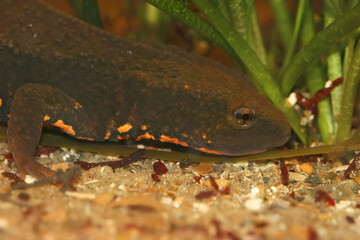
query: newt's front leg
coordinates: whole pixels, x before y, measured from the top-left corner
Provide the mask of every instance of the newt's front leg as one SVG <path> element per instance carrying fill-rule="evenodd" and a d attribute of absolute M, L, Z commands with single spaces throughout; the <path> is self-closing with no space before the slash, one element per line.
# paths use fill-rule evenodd
<path fill-rule="evenodd" d="M 30 83 L 22 86 L 16 90 L 12 104 L 10 114 L 10 118 L 7 131 L 9 147 L 18 168 L 21 178 L 24 178 L 27 173 L 37 178 L 41 178 L 55 174 L 54 172 L 40 164 L 35 159 L 35 149 L 39 142 L 43 125 L 43 121 L 52 119 L 54 123 L 58 121 L 71 123 L 78 122 L 89 122 L 81 106 L 72 98 L 60 90 L 47 85 Z"/>

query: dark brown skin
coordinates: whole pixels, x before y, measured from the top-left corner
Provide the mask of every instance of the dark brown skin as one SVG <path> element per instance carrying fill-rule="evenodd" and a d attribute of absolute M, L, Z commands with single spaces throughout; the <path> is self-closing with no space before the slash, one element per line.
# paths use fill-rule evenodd
<path fill-rule="evenodd" d="M 51 175 L 51 171 L 34 160 L 34 152 L 40 138 L 44 121 L 78 138 L 98 141 L 109 140 L 113 141 L 126 138 L 141 139 L 145 138 L 176 143 L 210 153 L 229 155 L 243 155 L 282 145 L 288 140 L 290 133 L 290 126 L 285 116 L 257 91 L 247 78 L 234 72 L 223 66 L 198 56 L 192 55 L 176 47 L 133 42 L 113 35 L 74 18 L 67 16 L 36 0 L 0 0 L 0 119 L 8 124 L 8 143 L 22 178 L 28 173 L 38 178 Z"/>

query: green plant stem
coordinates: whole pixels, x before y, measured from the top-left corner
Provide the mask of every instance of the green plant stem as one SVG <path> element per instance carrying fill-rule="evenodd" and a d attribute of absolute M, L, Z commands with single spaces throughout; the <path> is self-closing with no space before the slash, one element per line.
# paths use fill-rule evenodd
<path fill-rule="evenodd" d="M 351 120 L 353 113 L 355 98 L 358 85 L 360 78 L 360 42 L 358 42 L 352 57 L 351 63 L 343 83 L 343 89 L 341 109 L 340 114 L 340 118 L 339 123 L 340 122 L 336 138 L 336 141 L 339 142 L 343 141 L 349 138 L 350 134 L 351 126 Z"/>
<path fill-rule="evenodd" d="M 84 21 L 89 23 L 100 28 L 103 28 L 103 26 L 100 15 L 98 5 L 97 0 L 83 0 L 83 19 Z"/>
<path fill-rule="evenodd" d="M 271 6 L 276 23 L 276 26 L 279 32 L 280 32 L 281 40 L 286 51 L 289 52 L 291 43 L 292 35 L 292 27 L 291 20 L 289 15 L 289 11 L 287 10 L 286 5 L 284 0 L 270 0 Z"/>
<path fill-rule="evenodd" d="M 230 15 L 230 23 L 233 29 L 245 39 L 246 39 L 246 31 L 247 25 L 245 19 L 247 19 L 247 5 L 245 0 L 228 0 L 228 3 Z"/>
<path fill-rule="evenodd" d="M 189 26 L 207 38 L 214 43 L 219 45 L 231 55 L 235 59 L 239 59 L 233 50 L 224 38 L 216 29 L 202 18 L 183 5 L 180 1 L 174 0 L 147 0 L 147 2 L 180 21 Z"/>
<path fill-rule="evenodd" d="M 146 41 L 150 41 L 165 43 L 166 39 L 167 39 L 170 22 L 171 18 L 166 14 L 155 7 L 151 5 L 146 3 L 140 5 L 138 10 L 140 13 L 139 17 L 141 29 L 135 33 L 134 37 L 135 36 L 137 40 Z"/>
<path fill-rule="evenodd" d="M 77 18 L 82 19 L 83 19 L 83 15 L 82 4 L 81 0 L 69 0 L 69 2 Z"/>
<path fill-rule="evenodd" d="M 225 2 L 227 1 L 210 0 L 212 1 L 215 6 L 216 4 L 216 6 L 223 16 L 229 23 L 230 21 L 230 16 L 228 6 L 229 5 Z"/>
<path fill-rule="evenodd" d="M 291 40 L 290 45 L 286 54 L 282 67 L 282 69 L 285 69 L 288 65 L 293 56 L 294 55 L 297 44 L 299 33 L 301 28 L 301 24 L 302 24 L 305 6 L 306 1 L 304 0 L 300 0 L 298 6 L 297 14 L 296 16 L 294 28 L 294 31 L 293 31 Z"/>
<path fill-rule="evenodd" d="M 327 65 L 327 76 L 329 80 L 333 81 L 338 78 L 342 76 L 342 66 L 341 53 L 337 46 L 332 46 L 327 53 L 326 63 Z M 336 134 L 338 127 L 338 119 L 340 115 L 342 87 L 342 84 L 331 91 L 331 103 L 333 115 L 334 123 L 334 134 Z M 335 13 L 336 9 L 332 10 L 330 6 L 329 0 L 326 0 L 324 6 L 324 23 L 325 27 L 331 24 L 335 19 Z"/>
<path fill-rule="evenodd" d="M 267 64 L 267 60 L 265 48 L 262 37 L 258 21 L 257 11 L 253 0 L 229 0 L 227 6 L 228 4 L 229 18 L 231 20 L 226 19 L 231 26 L 239 35 L 243 37 L 251 47 L 257 54 L 265 66 Z M 221 1 L 224 5 L 225 1 L 212 0 L 212 2 L 217 3 L 214 5 L 218 5 Z"/>
<path fill-rule="evenodd" d="M 330 14 L 337 17 L 342 15 L 343 14 L 341 9 L 340 4 L 338 0 L 325 0 L 324 3 L 325 6 L 326 4 L 327 11 L 331 11 L 331 13 Z"/>
<path fill-rule="evenodd" d="M 348 35 L 347 44 L 345 48 L 344 55 L 343 71 L 344 79 L 348 77 L 349 69 L 350 69 L 353 56 L 354 52 L 355 40 L 351 33 L 351 35 L 349 37 Z"/>
<path fill-rule="evenodd" d="M 343 38 L 345 36 L 352 32 L 355 29 L 360 26 L 360 5 L 357 5 L 352 9 L 348 11 L 341 17 L 336 20 L 331 24 L 320 32 L 307 44 L 297 53 L 284 70 L 281 77 L 282 89 L 282 93 L 287 96 L 291 90 L 300 76 L 305 70 L 315 59 L 319 58 L 321 54 Z"/>
<path fill-rule="evenodd" d="M 205 15 L 217 30 L 222 34 L 234 51 L 240 58 L 254 79 L 261 86 L 263 90 L 276 106 L 283 110 L 287 116 L 293 129 L 298 135 L 301 140 L 305 143 L 307 142 L 307 135 L 299 123 L 299 117 L 287 101 L 282 95 L 276 83 L 267 70 L 266 66 L 264 66 L 259 58 L 242 37 L 233 30 L 226 20 L 216 8 L 215 6 L 206 0 L 192 0 L 196 5 Z"/>
<path fill-rule="evenodd" d="M 247 0 L 248 10 L 249 21 L 247 22 L 249 23 L 247 29 L 249 33 L 248 34 L 249 38 L 248 39 L 248 43 L 256 53 L 264 65 L 267 65 L 266 53 L 260 29 L 256 8 L 253 0 Z"/>
<path fill-rule="evenodd" d="M 329 144 L 333 138 L 333 124 L 331 106 L 329 97 L 327 97 L 320 101 L 318 105 L 318 125 L 319 129 L 323 142 Z M 312 96 L 314 96 L 316 92 L 324 87 L 326 81 L 325 77 L 320 61 L 316 60 L 307 70 L 306 73 L 306 77 L 307 85 Z M 315 35 L 315 23 L 314 23 L 312 7 L 309 1 L 310 0 L 306 0 L 305 3 L 304 10 L 303 21 L 300 38 L 301 40 L 301 45 L 304 45 L 310 41 Z"/>
<path fill-rule="evenodd" d="M 347 38 L 347 44 L 344 51 L 343 70 L 343 78 L 345 82 L 347 81 L 344 79 L 348 79 L 349 71 L 351 68 L 354 51 L 355 41 L 352 33 Z M 335 136 L 335 142 L 341 141 L 337 139 L 342 139 L 347 137 L 340 137 L 339 134 L 339 129 L 342 124 L 343 126 L 343 119 L 341 115 L 341 110 L 343 98 L 342 93 L 348 94 L 344 92 L 344 83 L 342 86 L 341 99 L 339 105 L 340 103 L 340 111 L 339 115 L 335 118 L 335 123 L 338 127 Z M 346 135 L 344 131 L 343 135 Z"/>

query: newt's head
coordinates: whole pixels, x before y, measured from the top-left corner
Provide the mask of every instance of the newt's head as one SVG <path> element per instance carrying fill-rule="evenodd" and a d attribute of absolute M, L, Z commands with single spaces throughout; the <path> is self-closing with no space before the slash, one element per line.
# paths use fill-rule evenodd
<path fill-rule="evenodd" d="M 209 105 L 206 107 L 208 113 L 204 113 L 206 109 L 198 111 L 207 116 L 205 121 L 198 119 L 201 123 L 198 129 L 202 139 L 201 146 L 195 148 L 205 152 L 229 155 L 241 155 L 255 153 L 267 149 L 281 146 L 289 140 L 291 129 L 288 121 L 284 114 L 267 99 L 261 94 L 260 94 L 252 83 L 244 77 L 237 76 L 236 82 L 229 79 L 223 81 L 222 85 L 215 90 L 213 89 L 204 94 Z M 234 76 L 224 74 L 223 78 L 233 78 Z M 200 143 L 200 137 L 197 142 Z"/>
<path fill-rule="evenodd" d="M 207 123 L 202 124 L 208 128 L 201 128 L 201 134 L 203 147 L 196 148 L 205 152 L 229 155 L 241 155 L 259 152 L 269 148 L 279 147 L 286 143 L 289 139 L 291 131 L 290 125 L 285 115 L 260 93 L 259 93 L 255 87 L 246 77 L 236 75 L 226 74 L 222 76 L 224 83 L 211 93 L 208 90 L 208 103 L 212 102 L 207 111 L 212 113 L 207 116 Z"/>
<path fill-rule="evenodd" d="M 283 145 L 288 141 L 290 134 L 290 125 L 285 115 L 260 93 L 252 83 L 245 76 L 237 74 L 223 66 L 203 58 L 188 54 L 174 48 L 175 51 L 168 52 L 164 51 L 155 58 L 151 65 L 141 64 L 142 70 L 145 66 L 148 70 L 145 76 L 144 71 L 135 70 L 137 81 L 129 81 L 128 87 L 134 85 L 130 92 L 137 97 L 140 103 L 136 107 L 142 119 L 140 124 L 147 124 L 149 133 L 161 141 L 176 143 L 210 153 L 229 155 L 239 155 L 248 154 Z"/>
<path fill-rule="evenodd" d="M 218 116 L 208 120 L 213 122 L 212 127 L 203 130 L 204 133 L 202 134 L 204 147 L 198 149 L 205 152 L 229 155 L 241 155 L 259 152 L 267 149 L 281 146 L 289 140 L 291 129 L 288 121 L 284 114 L 271 103 L 256 91 L 253 91 L 251 87 L 246 94 L 238 88 L 239 94 L 225 100 L 226 106 L 220 107 L 217 112 Z M 233 90 L 237 89 L 235 86 Z"/>

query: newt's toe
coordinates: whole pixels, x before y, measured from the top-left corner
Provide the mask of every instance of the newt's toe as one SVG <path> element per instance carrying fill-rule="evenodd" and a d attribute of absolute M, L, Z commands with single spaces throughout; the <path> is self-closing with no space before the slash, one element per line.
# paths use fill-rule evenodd
<path fill-rule="evenodd" d="M 29 157 L 25 158 L 24 157 L 20 158 L 14 158 L 19 171 L 20 178 L 25 179 L 27 173 L 28 174 L 38 179 L 43 179 L 43 178 L 52 176 L 56 173 L 55 172 L 46 167 L 39 163 L 33 158 L 35 157 Z"/>
<path fill-rule="evenodd" d="M 55 174 L 55 171 L 53 171 L 39 163 L 35 161 L 31 162 L 25 166 L 26 168 L 26 173 L 27 173 L 37 179 L 41 179 L 52 176 Z M 20 177 L 22 177 L 21 173 L 20 172 Z M 24 176 L 25 178 L 25 175 Z"/>

